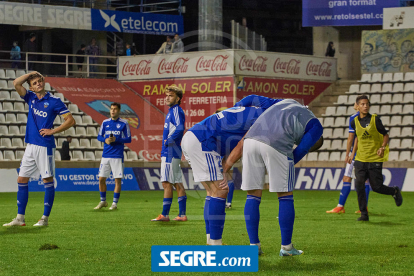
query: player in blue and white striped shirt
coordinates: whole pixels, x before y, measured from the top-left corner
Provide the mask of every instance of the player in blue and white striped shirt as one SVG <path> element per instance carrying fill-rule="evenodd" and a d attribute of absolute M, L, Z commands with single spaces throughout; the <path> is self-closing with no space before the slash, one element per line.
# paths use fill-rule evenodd
<path fill-rule="evenodd" d="M 184 112 L 180 106 L 183 95 L 183 91 L 178 87 L 173 84 L 166 89 L 166 96 L 165 100 L 167 105 L 170 107 L 164 123 L 162 148 L 161 155 L 161 181 L 164 189 L 163 210 L 159 216 L 151 221 L 169 221 L 169 213 L 172 202 L 173 194 L 173 190 L 172 186 L 174 186 L 177 191 L 179 210 L 179 215 L 173 220 L 178 221 L 187 221 L 186 210 L 186 193 L 182 181 L 182 174 L 180 165 L 182 153 L 181 142 L 185 127 L 185 116 Z"/>
<path fill-rule="evenodd" d="M 27 123 L 25 139 L 27 146 L 21 164 L 19 173 L 17 198 L 18 212 L 17 217 L 11 222 L 2 226 L 25 226 L 25 212 L 28 200 L 28 182 L 31 177 L 38 178 L 40 173 L 43 180 L 45 189 L 44 208 L 44 212 L 42 218 L 33 226 L 47 226 L 50 213 L 53 205 L 55 192 L 54 178 L 55 166 L 55 142 L 53 134 L 63 132 L 76 124 L 74 118 L 60 98 L 56 97 L 45 91 L 45 83 L 44 78 L 39 72 L 32 72 L 15 79 L 13 83 L 17 92 L 20 96 L 29 106 L 28 118 Z M 58 127 L 53 130 L 53 123 L 57 115 L 61 115 L 65 121 Z M 22 85 L 26 82 L 30 85 L 30 90 L 26 90 Z"/>
<path fill-rule="evenodd" d="M 97 139 L 102 142 L 104 142 L 104 147 L 99 172 L 99 186 L 101 201 L 94 209 L 100 209 L 108 206 L 106 199 L 106 193 L 107 189 L 106 180 L 110 175 L 111 171 L 115 180 L 115 184 L 113 202 L 109 209 L 113 210 L 117 209 L 117 204 L 119 200 L 121 189 L 124 166 L 124 143 L 131 143 L 131 134 L 128 122 L 129 121 L 119 118 L 121 110 L 121 105 L 115 102 L 111 104 L 110 113 L 111 118 L 104 120 L 101 126 Z"/>

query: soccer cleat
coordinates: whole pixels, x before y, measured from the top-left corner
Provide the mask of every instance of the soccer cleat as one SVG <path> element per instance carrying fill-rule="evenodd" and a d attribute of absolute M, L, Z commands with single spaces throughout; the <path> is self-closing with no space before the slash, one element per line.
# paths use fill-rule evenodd
<path fill-rule="evenodd" d="M 32 226 L 48 226 L 48 220 L 46 219 L 40 219 L 37 223 Z"/>
<path fill-rule="evenodd" d="M 341 213 L 345 213 L 345 211 L 344 207 L 335 207 L 334 209 L 326 211 L 326 213 L 339 213 L 337 214 Z"/>
<path fill-rule="evenodd" d="M 22 221 L 16 218 L 15 218 L 9 223 L 4 224 L 2 225 L 6 227 L 11 226 L 26 226 L 24 219 L 23 221 Z"/>
<path fill-rule="evenodd" d="M 226 207 L 224 208 L 228 209 L 231 209 L 232 207 L 232 203 L 226 203 Z"/>
<path fill-rule="evenodd" d="M 361 214 L 361 212 L 362 211 L 359 210 L 355 211 L 355 214 Z M 367 211 L 368 213 L 368 208 Z"/>
<path fill-rule="evenodd" d="M 292 249 L 288 251 L 283 249 L 280 250 L 280 252 L 279 256 L 287 256 L 302 255 L 303 253 L 303 251 L 302 250 L 298 250 L 293 247 L 292 248 Z"/>
<path fill-rule="evenodd" d="M 400 189 L 399 187 L 395 186 L 396 194 L 393 195 L 394 201 L 395 199 L 396 206 L 401 206 L 403 201 L 403 200 Z"/>
<path fill-rule="evenodd" d="M 97 210 L 100 209 L 104 207 L 107 207 L 108 205 L 109 204 L 105 201 L 103 201 L 99 202 L 99 204 L 93 209 Z"/>
<path fill-rule="evenodd" d="M 183 215 L 185 216 L 178 216 L 172 220 L 176 221 L 187 221 L 187 216 Z"/>
<path fill-rule="evenodd" d="M 153 221 L 168 221 L 166 222 L 170 221 L 169 217 L 167 216 L 163 216 L 161 213 L 157 218 L 150 220 Z"/>
<path fill-rule="evenodd" d="M 357 221 L 369 221 L 369 217 L 368 216 L 360 215 L 362 216 L 358 218 Z"/>
<path fill-rule="evenodd" d="M 117 208 L 117 204 L 113 203 L 109 209 L 110 210 L 116 210 Z"/>

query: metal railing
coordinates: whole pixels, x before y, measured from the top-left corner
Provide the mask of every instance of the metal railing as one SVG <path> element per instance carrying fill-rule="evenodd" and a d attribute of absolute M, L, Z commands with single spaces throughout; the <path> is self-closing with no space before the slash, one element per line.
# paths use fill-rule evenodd
<path fill-rule="evenodd" d="M 21 58 L 20 60 L 5 58 L 8 55 L 10 55 L 10 51 L 0 51 L 0 64 L 2 68 L 22 69 L 28 71 L 35 70 L 41 72 L 42 74 L 54 76 L 66 76 L 89 77 L 96 77 L 101 76 L 105 78 L 116 78 L 118 73 L 118 57 L 114 56 L 98 56 L 86 55 L 64 54 L 33 52 L 20 52 Z M 77 57 L 84 58 L 84 62 L 80 63 L 76 62 Z M 77 68 L 82 65 L 81 70 L 73 70 L 73 68 Z M 107 63 L 100 63 L 104 60 Z"/>
<path fill-rule="evenodd" d="M 255 32 L 248 29 L 248 27 L 243 26 L 231 19 L 231 49 L 241 49 L 252 50 L 267 51 L 267 43 L 265 39 L 262 35 L 258 34 Z"/>

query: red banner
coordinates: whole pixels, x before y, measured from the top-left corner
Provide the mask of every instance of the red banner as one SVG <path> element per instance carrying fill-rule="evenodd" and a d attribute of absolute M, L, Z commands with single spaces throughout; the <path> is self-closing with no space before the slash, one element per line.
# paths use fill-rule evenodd
<path fill-rule="evenodd" d="M 81 79 L 67 78 L 47 77 L 47 82 L 49 82 L 54 89 L 61 93 L 71 102 L 78 105 L 79 109 L 89 115 L 100 124 L 106 119 L 110 117 L 109 112 L 111 102 L 117 102 L 121 104 L 121 113 L 120 117 L 129 121 L 132 138 L 132 142 L 126 145 L 132 150 L 137 152 L 140 156 L 148 161 L 161 161 L 160 157 L 162 137 L 165 115 L 144 100 L 122 84 L 115 80 L 103 79 Z"/>
<path fill-rule="evenodd" d="M 237 99 L 241 99 L 251 94 L 255 94 L 272 98 L 291 98 L 299 101 L 306 105 L 307 105 L 311 102 L 326 89 L 332 84 L 325 82 L 303 81 L 297 80 L 275 79 L 259 78 L 245 77 L 241 79 L 237 88 Z"/>
<path fill-rule="evenodd" d="M 233 101 L 234 81 L 233 77 L 214 77 L 210 78 L 190 79 L 176 79 L 149 81 L 125 82 L 125 84 L 138 93 L 158 108 L 168 114 L 168 106 L 166 106 L 164 101 L 165 97 L 165 88 L 169 85 L 175 84 L 183 90 L 184 94 L 181 105 L 186 115 L 186 129 L 188 129 L 208 116 L 220 109 L 224 109 L 234 105 Z"/>

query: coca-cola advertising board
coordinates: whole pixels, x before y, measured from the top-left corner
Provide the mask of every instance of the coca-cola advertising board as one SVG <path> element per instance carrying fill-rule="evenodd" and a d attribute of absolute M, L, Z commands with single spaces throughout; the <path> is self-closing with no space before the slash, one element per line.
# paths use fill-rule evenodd
<path fill-rule="evenodd" d="M 239 77 L 237 88 L 237 99 L 241 99 L 249 95 L 254 94 L 271 98 L 289 98 L 294 99 L 306 105 L 310 104 L 312 101 L 332 84 L 329 82 L 322 82 L 299 80 L 275 79 L 252 77 Z"/>
<path fill-rule="evenodd" d="M 169 108 L 165 103 L 165 91 L 167 86 L 174 84 L 179 87 L 185 92 L 180 106 L 186 115 L 185 122 L 186 129 L 188 129 L 208 116 L 214 113 L 218 110 L 228 108 L 233 106 L 234 84 L 234 77 L 215 77 L 213 78 L 183 79 L 155 80 L 156 81 L 147 81 L 125 82 L 124 84 L 128 86 L 163 112 L 168 113 Z"/>
<path fill-rule="evenodd" d="M 130 127 L 132 139 L 131 143 L 126 144 L 130 149 L 138 153 L 141 158 L 148 161 L 161 161 L 160 155 L 162 142 L 162 135 L 165 117 L 163 113 L 147 102 L 131 90 L 115 80 L 105 79 L 88 79 L 47 77 L 46 81 L 50 83 L 52 87 L 62 94 L 72 103 L 77 105 L 80 110 L 91 116 L 93 120 L 100 124 L 106 119 L 110 117 L 109 110 L 112 102 L 117 102 L 121 104 L 121 112 L 120 117 L 128 121 Z M 86 125 L 77 125 L 77 127 L 81 126 L 86 127 Z"/>
<path fill-rule="evenodd" d="M 336 80 L 336 59 L 334 58 L 317 57 L 305 55 L 286 54 L 258 51 L 234 50 L 235 63 L 235 74 L 238 75 L 249 76 L 270 77 L 279 78 L 302 79 L 325 81 L 332 81 Z"/>
<path fill-rule="evenodd" d="M 233 51 L 229 50 L 219 50 L 217 51 L 194 52 L 157 55 L 143 55 L 131 57 L 132 56 L 119 57 L 118 70 L 118 79 L 123 81 L 128 80 L 155 79 L 161 79 L 191 77 L 222 76 L 234 74 Z"/>

